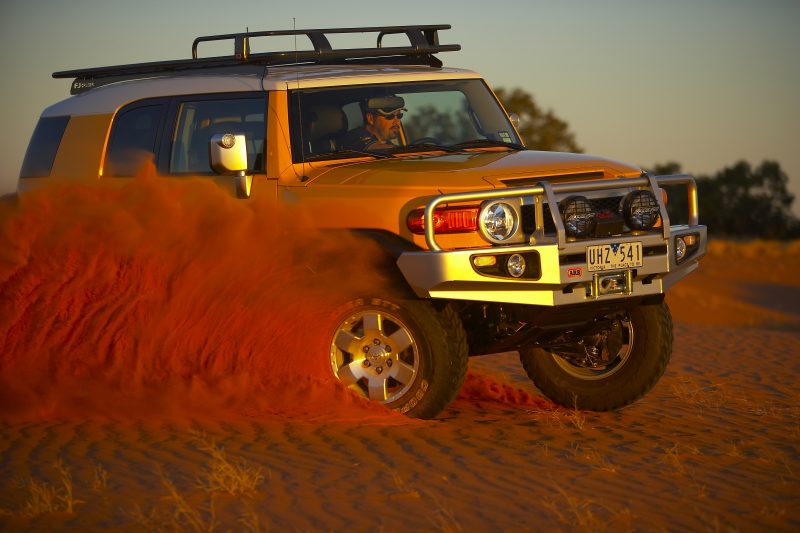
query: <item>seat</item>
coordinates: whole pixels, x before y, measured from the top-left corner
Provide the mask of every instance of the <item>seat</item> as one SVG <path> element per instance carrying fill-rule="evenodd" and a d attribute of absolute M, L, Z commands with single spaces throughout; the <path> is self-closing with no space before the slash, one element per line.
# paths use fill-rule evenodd
<path fill-rule="evenodd" d="M 347 118 L 341 107 L 330 105 L 321 105 L 312 108 L 308 115 L 308 125 L 306 129 L 305 136 L 307 140 L 310 153 L 321 153 L 335 151 L 339 149 L 339 142 L 341 137 L 347 130 Z"/>

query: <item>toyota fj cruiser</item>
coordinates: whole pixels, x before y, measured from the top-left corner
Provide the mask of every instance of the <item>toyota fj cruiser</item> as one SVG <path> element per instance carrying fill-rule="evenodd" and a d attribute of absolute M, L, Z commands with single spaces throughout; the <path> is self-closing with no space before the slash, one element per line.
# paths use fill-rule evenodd
<path fill-rule="evenodd" d="M 524 148 L 514 123 L 480 75 L 467 70 L 444 67 L 434 54 L 461 49 L 458 45 L 439 44 L 439 33 L 450 25 L 430 25 L 256 32 L 198 37 L 189 59 L 54 72 L 54 78 L 74 78 L 70 97 L 44 110 L 33 134 L 19 177 L 20 193 L 45 180 L 95 176 L 104 179 L 135 175 L 143 153 L 162 176 L 197 176 L 215 180 L 245 202 L 252 195 L 267 195 L 275 204 L 308 204 L 320 227 L 357 232 L 377 242 L 391 258 L 390 267 L 405 297 L 389 296 L 377 286 L 373 294 L 354 295 L 330 321 L 325 352 L 334 375 L 355 392 L 415 417 L 434 417 L 455 397 L 465 377 L 468 356 L 517 350 L 527 375 L 547 397 L 564 406 L 607 411 L 630 404 L 650 390 L 664 371 L 672 350 L 672 322 L 664 297 L 665 290 L 696 268 L 706 249 L 706 227 L 699 225 L 695 181 L 687 175 L 653 176 L 634 166 L 590 155 L 534 151 Z M 663 186 L 683 185 L 688 198 L 688 219 L 677 225 L 669 220 Z M 306 36 L 307 48 L 285 51 L 253 52 L 250 41 L 278 36 Z M 329 34 L 376 33 L 376 47 L 343 49 L 330 46 Z M 198 45 L 212 41 L 233 41 L 233 55 L 198 58 Z M 327 217 L 333 205 L 338 216 Z"/>

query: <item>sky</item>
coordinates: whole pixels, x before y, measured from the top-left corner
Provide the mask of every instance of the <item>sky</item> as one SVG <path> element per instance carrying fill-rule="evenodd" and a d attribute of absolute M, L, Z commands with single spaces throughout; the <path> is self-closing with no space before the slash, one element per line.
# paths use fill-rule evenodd
<path fill-rule="evenodd" d="M 7 121 L 0 131 L 0 194 L 13 191 L 28 141 L 43 108 L 69 96 L 69 80 L 54 80 L 52 71 L 190 57 L 193 38 L 231 32 L 306 28 L 448 23 L 454 28 L 440 33 L 441 43 L 459 43 L 463 50 L 439 55 L 447 66 L 468 68 L 482 74 L 492 87 L 520 87 L 533 95 L 538 104 L 567 122 L 584 151 L 648 167 L 675 160 L 690 174 L 711 174 L 744 158 L 755 166 L 765 159 L 778 161 L 790 178 L 790 190 L 796 195 L 795 212 L 800 214 L 800 30 L 800 0 L 555 0 L 455 1 L 407 0 L 400 2 L 349 0 L 242 1 L 179 0 L 2 0 L 0 7 L 0 111 Z"/>

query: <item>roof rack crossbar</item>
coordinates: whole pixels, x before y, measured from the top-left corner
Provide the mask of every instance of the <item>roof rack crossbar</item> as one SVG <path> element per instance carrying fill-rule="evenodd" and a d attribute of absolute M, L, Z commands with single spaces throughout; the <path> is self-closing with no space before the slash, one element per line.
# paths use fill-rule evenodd
<path fill-rule="evenodd" d="M 431 44 L 423 34 L 422 32 L 416 28 L 405 28 L 407 29 L 395 30 L 384 30 L 379 33 L 377 39 L 377 48 L 382 48 L 382 40 L 384 36 L 395 34 L 405 33 L 408 38 L 411 45 L 417 47 L 425 47 Z"/>
<path fill-rule="evenodd" d="M 331 45 L 324 33 L 318 32 L 308 32 L 306 35 L 309 37 L 315 50 L 324 51 L 332 51 Z"/>

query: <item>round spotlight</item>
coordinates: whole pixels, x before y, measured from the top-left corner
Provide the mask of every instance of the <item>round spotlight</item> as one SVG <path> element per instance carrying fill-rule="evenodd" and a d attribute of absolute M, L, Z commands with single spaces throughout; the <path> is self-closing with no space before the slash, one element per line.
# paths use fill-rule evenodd
<path fill-rule="evenodd" d="M 570 196 L 562 201 L 559 206 L 562 216 L 566 232 L 571 237 L 587 237 L 593 233 L 596 225 L 596 214 L 592 205 L 584 196 Z"/>
<path fill-rule="evenodd" d="M 687 247 L 685 240 L 681 237 L 677 237 L 675 241 L 675 254 L 676 262 L 681 262 L 686 255 Z"/>
<path fill-rule="evenodd" d="M 505 240 L 512 236 L 516 231 L 518 219 L 516 211 L 508 204 L 501 202 L 491 202 L 482 209 L 479 215 L 479 224 L 482 234 L 491 241 L 496 242 L 500 242 Z"/>
<path fill-rule="evenodd" d="M 236 138 L 235 140 L 235 135 L 229 133 L 225 133 L 222 137 L 220 141 L 220 145 L 225 148 L 228 149 L 232 148 L 235 144 Z"/>
<path fill-rule="evenodd" d="M 626 195 L 622 201 L 620 209 L 627 226 L 633 230 L 649 230 L 655 225 L 660 216 L 660 212 L 658 202 L 652 193 L 647 190 L 636 190 Z"/>
<path fill-rule="evenodd" d="M 508 259 L 506 265 L 508 273 L 514 278 L 518 278 L 522 276 L 525 272 L 526 266 L 526 262 L 523 256 L 519 254 L 512 254 Z"/>

